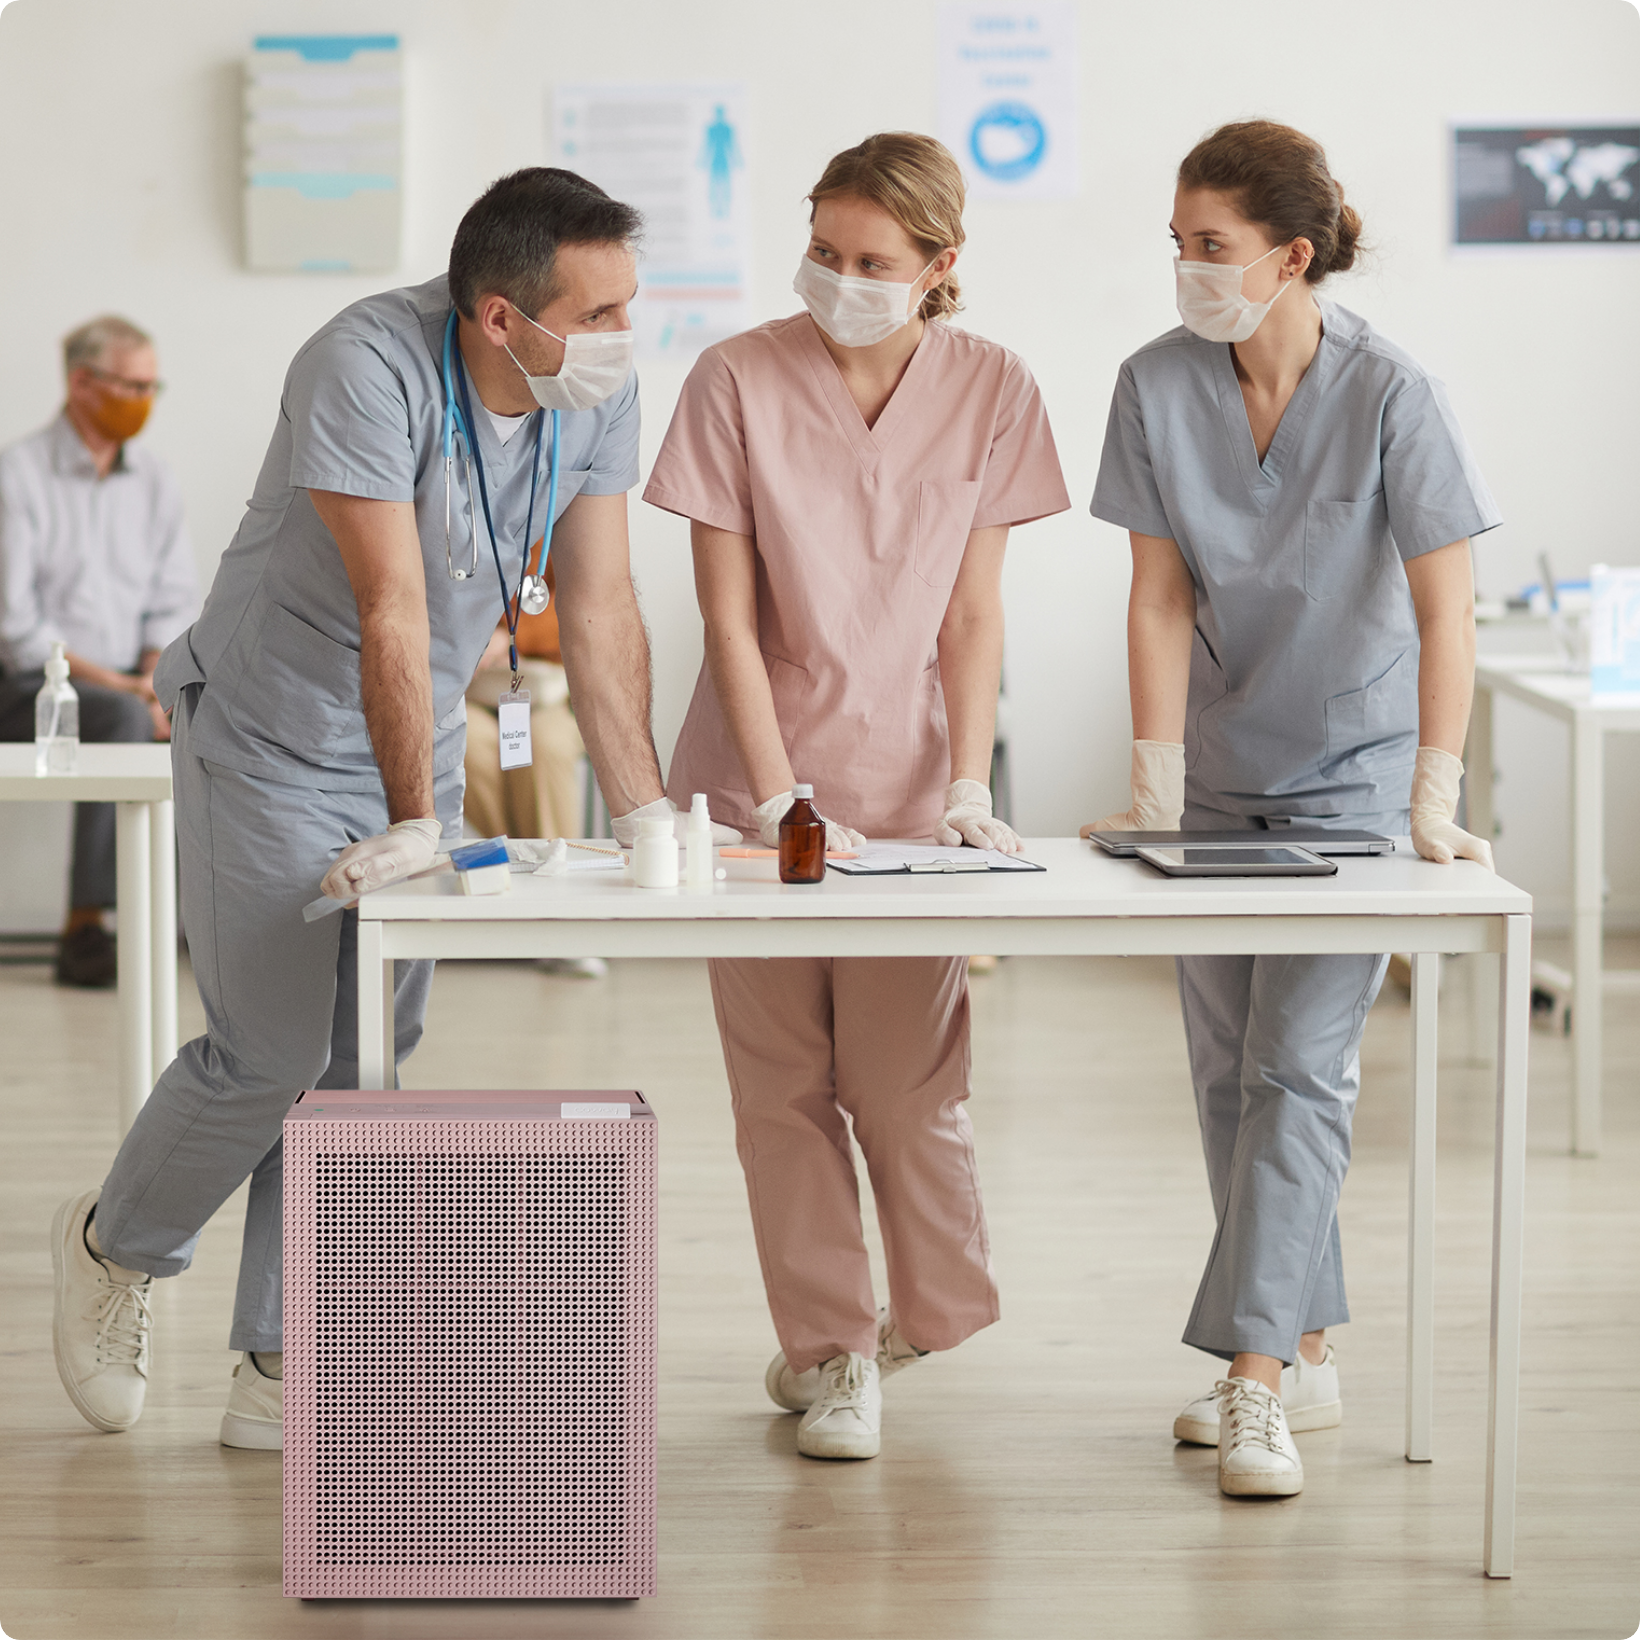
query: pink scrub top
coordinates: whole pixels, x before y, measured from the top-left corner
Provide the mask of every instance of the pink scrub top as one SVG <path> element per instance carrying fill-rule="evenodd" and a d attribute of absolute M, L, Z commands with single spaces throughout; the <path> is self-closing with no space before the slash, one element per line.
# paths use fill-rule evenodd
<path fill-rule="evenodd" d="M 1069 509 L 1069 500 L 1041 396 L 1023 361 L 999 345 L 937 321 L 929 324 L 893 396 L 869 429 L 808 314 L 763 324 L 703 352 L 687 379 L 644 496 L 660 508 L 756 540 L 758 632 L 779 725 L 796 781 L 813 783 L 821 812 L 872 837 L 926 837 L 940 818 L 949 777 L 949 739 L 937 663 L 937 639 L 971 530 L 1026 522 Z M 668 794 L 685 809 L 693 792 L 707 792 L 715 818 L 752 835 L 754 802 L 707 668 L 704 664 L 671 762 Z"/>

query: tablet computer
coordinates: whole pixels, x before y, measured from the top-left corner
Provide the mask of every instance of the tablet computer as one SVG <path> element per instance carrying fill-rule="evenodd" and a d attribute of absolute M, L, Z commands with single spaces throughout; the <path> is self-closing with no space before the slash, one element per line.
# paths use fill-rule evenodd
<path fill-rule="evenodd" d="M 1138 847 L 1137 857 L 1170 877 L 1332 876 L 1337 874 L 1337 865 L 1304 847 L 1286 843 L 1249 846 L 1240 844 L 1232 846 L 1195 843 L 1170 847 Z"/>
<path fill-rule="evenodd" d="M 1132 857 L 1139 848 L 1201 845 L 1267 847 L 1277 843 L 1295 844 L 1323 856 L 1389 855 L 1395 853 L 1394 839 L 1366 831 L 1295 826 L 1279 830 L 1115 831 L 1092 833 L 1089 840 L 1107 853 L 1120 857 Z"/>

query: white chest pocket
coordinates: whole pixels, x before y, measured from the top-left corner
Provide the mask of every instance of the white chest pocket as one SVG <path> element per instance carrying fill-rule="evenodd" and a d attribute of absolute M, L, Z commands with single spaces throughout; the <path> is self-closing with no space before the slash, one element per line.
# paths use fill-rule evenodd
<path fill-rule="evenodd" d="M 1387 503 L 1381 490 L 1368 498 L 1345 501 L 1311 501 L 1306 508 L 1304 556 L 1304 585 L 1309 599 L 1321 601 L 1358 593 L 1380 567 L 1388 533 Z"/>

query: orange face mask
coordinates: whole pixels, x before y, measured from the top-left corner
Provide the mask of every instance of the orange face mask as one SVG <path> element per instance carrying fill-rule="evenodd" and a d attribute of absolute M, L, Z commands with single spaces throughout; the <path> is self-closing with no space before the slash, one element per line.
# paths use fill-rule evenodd
<path fill-rule="evenodd" d="M 88 413 L 95 428 L 104 438 L 122 443 L 136 436 L 145 424 L 154 403 L 153 393 L 136 396 L 119 394 L 104 388 L 100 391 L 96 407 Z"/>

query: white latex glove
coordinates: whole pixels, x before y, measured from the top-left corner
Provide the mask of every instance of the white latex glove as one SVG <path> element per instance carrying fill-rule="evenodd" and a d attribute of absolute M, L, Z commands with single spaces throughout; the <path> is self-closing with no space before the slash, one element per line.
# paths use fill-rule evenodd
<path fill-rule="evenodd" d="M 1022 844 L 1018 834 L 1006 823 L 994 818 L 992 795 L 988 787 L 974 780 L 962 779 L 950 783 L 945 794 L 946 811 L 933 830 L 934 842 L 943 847 L 959 846 L 965 843 L 976 848 L 988 848 L 1011 854 L 1020 852 Z"/>
<path fill-rule="evenodd" d="M 334 899 L 351 902 L 360 896 L 431 867 L 443 829 L 439 821 L 428 817 L 395 822 L 385 833 L 353 843 L 340 854 L 321 882 L 321 892 Z"/>
<path fill-rule="evenodd" d="M 753 812 L 758 826 L 759 838 L 764 847 L 778 848 L 780 822 L 795 801 L 789 790 L 772 797 L 756 807 Z M 861 833 L 828 819 L 826 823 L 826 853 L 831 854 L 851 853 L 865 846 L 867 840 Z"/>
<path fill-rule="evenodd" d="M 1460 857 L 1476 861 L 1490 871 L 1495 870 L 1490 843 L 1462 829 L 1454 823 L 1463 765 L 1458 757 L 1435 747 L 1418 747 L 1411 790 L 1411 835 L 1416 851 L 1422 858 L 1445 865 Z"/>
<path fill-rule="evenodd" d="M 1116 831 L 1175 831 L 1180 827 L 1184 805 L 1185 762 L 1183 744 L 1137 739 L 1132 744 L 1131 781 L 1132 803 L 1130 809 L 1081 828 L 1080 835 L 1085 838 L 1095 832 Z"/>
<path fill-rule="evenodd" d="M 624 848 L 630 849 L 636 844 L 640 823 L 644 819 L 669 817 L 672 821 L 676 838 L 681 845 L 686 842 L 688 816 L 676 807 L 669 798 L 663 797 L 619 817 L 612 817 L 611 828 L 616 841 Z M 713 845 L 719 847 L 740 844 L 742 835 L 735 829 L 713 822 L 711 828 Z"/>

